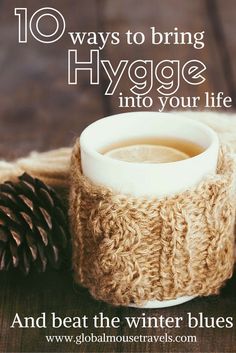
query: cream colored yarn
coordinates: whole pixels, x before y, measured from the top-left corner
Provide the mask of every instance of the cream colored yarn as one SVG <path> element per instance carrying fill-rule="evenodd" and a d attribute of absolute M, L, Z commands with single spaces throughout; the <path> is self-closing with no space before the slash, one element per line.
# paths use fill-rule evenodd
<path fill-rule="evenodd" d="M 127 196 L 114 194 L 111 190 L 93 184 L 81 173 L 79 140 L 76 142 L 72 155 L 71 168 L 72 182 L 70 200 L 70 218 L 72 223 L 73 239 L 73 264 L 76 281 L 87 287 L 95 298 L 117 305 L 139 304 L 149 300 L 156 300 L 172 299 L 186 295 L 198 295 L 202 296 L 216 294 L 226 279 L 232 275 L 234 259 L 233 251 L 234 239 L 235 201 L 235 165 L 231 155 L 222 149 L 219 159 L 217 175 L 209 177 L 195 188 L 172 197 L 156 200 L 138 199 Z"/>
<path fill-rule="evenodd" d="M 49 185 L 58 188 L 68 188 L 70 158 L 71 154 L 71 148 L 58 148 L 60 149 L 53 150 L 46 152 L 41 153 L 35 152 L 31 152 L 29 156 L 10 162 L 4 160 L 0 160 L 0 183 L 9 180 L 16 180 L 17 177 L 25 172 L 26 172 L 33 176 L 39 178 Z"/>

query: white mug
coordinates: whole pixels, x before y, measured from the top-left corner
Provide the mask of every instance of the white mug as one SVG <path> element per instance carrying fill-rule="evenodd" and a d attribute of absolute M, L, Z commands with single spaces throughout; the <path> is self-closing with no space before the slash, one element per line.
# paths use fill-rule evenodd
<path fill-rule="evenodd" d="M 202 179 L 208 175 L 216 172 L 219 148 L 219 142 L 217 134 L 210 128 L 204 124 L 188 118 L 184 118 L 174 113 L 140 112 L 130 112 L 111 116 L 98 120 L 87 127 L 82 133 L 80 138 L 81 154 L 81 162 L 83 174 L 96 184 L 105 186 L 110 188 L 115 192 L 121 194 L 130 195 L 135 197 L 158 198 L 175 194 L 186 190 L 198 184 Z M 99 152 L 108 146 L 131 139 L 146 138 L 153 138 L 160 137 L 176 138 L 190 141 L 203 147 L 203 152 L 193 157 L 176 162 L 160 163 L 132 163 L 111 158 Z M 164 307 L 179 304 L 191 299 L 193 297 L 182 297 L 174 300 L 156 301 L 151 301 L 141 307 Z"/>

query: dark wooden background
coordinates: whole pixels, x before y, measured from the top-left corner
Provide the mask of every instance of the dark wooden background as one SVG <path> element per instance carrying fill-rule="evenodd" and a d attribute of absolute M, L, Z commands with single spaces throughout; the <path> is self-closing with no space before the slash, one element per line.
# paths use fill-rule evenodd
<path fill-rule="evenodd" d="M 197 58 L 207 65 L 207 81 L 201 86 L 181 85 L 177 95 L 198 95 L 205 91 L 222 91 L 233 98 L 233 110 L 235 109 L 236 87 L 236 4 L 234 0 L 144 0 L 49 0 L 40 2 L 35 0 L 0 0 L 0 157 L 8 159 L 24 155 L 33 149 L 42 151 L 58 147 L 71 145 L 82 129 L 95 120 L 109 114 L 124 111 L 117 107 L 117 94 L 113 97 L 103 96 L 107 81 L 103 74 L 100 86 L 90 86 L 86 74 L 80 76 L 80 84 L 76 86 L 67 86 L 67 51 L 71 46 L 69 37 L 65 35 L 60 41 L 50 46 L 40 44 L 30 37 L 28 45 L 18 45 L 17 40 L 17 20 L 14 15 L 14 7 L 28 7 L 30 15 L 41 6 L 53 6 L 64 14 L 67 24 L 67 31 L 119 31 L 123 33 L 129 29 L 146 32 L 151 25 L 162 31 L 170 31 L 175 26 L 191 32 L 206 30 L 205 49 L 195 50 L 190 46 L 169 46 L 153 47 L 147 44 L 137 47 L 121 45 L 116 49 L 108 45 L 102 55 L 115 63 L 122 59 L 154 59 L 158 62 L 164 59 L 178 59 L 184 61 Z M 173 352 L 236 352 L 235 329 L 196 329 L 192 331 L 186 327 L 176 330 L 139 329 L 135 332 L 130 330 L 121 318 L 130 315 L 139 316 L 144 310 L 130 308 L 118 308 L 93 300 L 86 290 L 74 286 L 71 272 L 65 270 L 60 272 L 50 271 L 43 275 L 33 274 L 26 278 L 18 274 L 0 273 L 0 352 Z M 44 311 L 48 313 L 55 312 L 62 317 L 86 315 L 91 318 L 101 311 L 109 317 L 120 316 L 122 323 L 120 329 L 107 329 L 105 333 L 122 335 L 135 334 L 143 334 L 150 335 L 164 333 L 183 335 L 196 334 L 198 341 L 194 344 L 146 344 L 138 343 L 128 344 L 84 344 L 80 346 L 73 344 L 48 344 L 44 338 L 45 334 L 80 334 L 80 330 L 52 329 L 10 329 L 10 325 L 16 312 L 22 315 L 35 317 Z M 190 311 L 194 315 L 203 312 L 207 317 L 233 316 L 236 320 L 236 279 L 234 275 L 218 297 L 199 298 L 180 306 L 158 310 L 145 310 L 149 315 L 184 316 Z M 81 58 L 88 59 L 88 48 L 85 44 L 80 50 Z M 127 80 L 121 80 L 120 90 L 128 94 Z M 96 331 L 88 328 L 87 333 Z"/>

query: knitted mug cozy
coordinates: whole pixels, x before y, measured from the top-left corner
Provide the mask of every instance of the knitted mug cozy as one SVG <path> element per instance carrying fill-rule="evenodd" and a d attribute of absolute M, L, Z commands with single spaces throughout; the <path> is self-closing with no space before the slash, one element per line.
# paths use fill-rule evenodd
<path fill-rule="evenodd" d="M 217 173 L 208 177 L 197 186 L 181 193 L 160 199 L 135 198 L 130 196 L 120 195 L 105 187 L 94 184 L 81 173 L 79 139 L 75 144 L 72 154 L 71 173 L 70 214 L 73 238 L 73 266 L 76 281 L 88 288 L 95 298 L 117 305 L 141 304 L 150 300 L 167 300 L 187 295 L 204 296 L 217 293 L 225 281 L 232 275 L 234 260 L 233 247 L 234 243 L 235 193 L 235 166 L 232 156 L 225 148 L 221 148 L 218 164 Z"/>

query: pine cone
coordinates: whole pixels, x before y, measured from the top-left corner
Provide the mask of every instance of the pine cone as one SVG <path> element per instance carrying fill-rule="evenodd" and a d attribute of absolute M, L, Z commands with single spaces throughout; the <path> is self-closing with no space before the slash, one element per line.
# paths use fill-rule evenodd
<path fill-rule="evenodd" d="M 36 268 L 40 272 L 44 272 L 48 264 L 57 269 L 64 263 L 69 250 L 68 223 L 66 211 L 61 201 L 54 190 L 46 185 L 38 179 L 35 179 L 25 173 L 20 177 L 18 183 L 8 182 L 0 185 L 0 270 L 7 270 L 12 267 L 19 268 L 27 275 L 32 268 Z"/>

